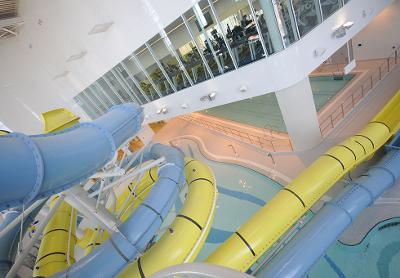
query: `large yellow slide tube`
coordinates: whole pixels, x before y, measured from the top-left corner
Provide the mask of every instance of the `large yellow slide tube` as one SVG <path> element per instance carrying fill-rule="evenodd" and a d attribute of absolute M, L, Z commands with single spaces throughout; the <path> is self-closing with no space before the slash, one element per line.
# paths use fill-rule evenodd
<path fill-rule="evenodd" d="M 242 226 L 212 254 L 207 258 L 206 262 L 224 266 L 244 272 L 267 250 L 318 200 L 340 179 L 353 168 L 363 161 L 367 159 L 377 150 L 399 129 L 400 121 L 400 90 L 395 95 L 362 131 L 330 149 L 313 163 L 288 185 L 284 188 L 267 204 L 261 209 L 246 223 Z"/>
<path fill-rule="evenodd" d="M 189 158 L 185 158 L 185 174 L 188 186 L 188 194 L 185 203 L 183 207 L 172 224 L 157 243 L 153 246 L 137 261 L 128 265 L 118 277 L 147 277 L 165 268 L 176 264 L 193 262 L 205 242 L 212 225 L 215 209 L 217 197 L 217 189 L 214 176 L 212 170 L 204 163 Z"/>
<path fill-rule="evenodd" d="M 74 263 L 75 263 L 74 254 L 74 249 L 76 241 L 75 233 L 76 229 L 76 212 L 70 205 L 63 201 L 60 206 L 44 229 L 43 235 L 33 272 L 33 277 L 47 277 L 63 270 Z M 51 202 L 50 207 L 53 207 L 57 201 L 58 196 L 55 196 Z"/>

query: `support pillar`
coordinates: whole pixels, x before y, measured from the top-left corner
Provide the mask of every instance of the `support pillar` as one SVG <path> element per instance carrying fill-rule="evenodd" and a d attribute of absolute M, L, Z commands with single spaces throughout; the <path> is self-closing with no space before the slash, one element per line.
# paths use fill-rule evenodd
<path fill-rule="evenodd" d="M 311 87 L 308 77 L 296 84 L 283 90 L 276 92 L 276 96 L 289 136 L 290 136 L 294 151 L 304 151 L 313 148 L 321 142 L 321 133 Z"/>

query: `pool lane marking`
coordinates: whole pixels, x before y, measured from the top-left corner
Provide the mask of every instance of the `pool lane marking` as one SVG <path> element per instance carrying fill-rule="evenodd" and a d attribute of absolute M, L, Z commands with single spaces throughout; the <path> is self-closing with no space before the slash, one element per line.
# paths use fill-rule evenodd
<path fill-rule="evenodd" d="M 331 268 L 338 276 L 338 277 L 342 278 L 346 278 L 346 277 L 339 267 L 337 266 L 333 260 L 326 255 L 324 255 L 324 258 L 327 262 Z"/>

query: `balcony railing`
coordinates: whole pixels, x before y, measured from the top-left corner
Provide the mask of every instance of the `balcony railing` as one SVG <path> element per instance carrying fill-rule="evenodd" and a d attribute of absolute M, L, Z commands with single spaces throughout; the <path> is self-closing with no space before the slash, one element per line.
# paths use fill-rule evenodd
<path fill-rule="evenodd" d="M 204 118 L 199 119 L 190 115 L 186 115 L 179 117 L 182 119 L 189 122 L 189 123 L 204 127 L 210 130 L 218 132 L 235 139 L 240 141 L 246 143 L 253 145 L 267 151 L 278 152 L 288 152 L 293 151 L 293 148 L 290 139 L 288 138 L 275 139 L 268 136 L 257 135 L 224 125 L 216 121 L 209 120 L 205 120 Z"/>
<path fill-rule="evenodd" d="M 368 76 L 363 78 L 360 85 L 353 90 L 350 95 L 341 102 L 337 103 L 332 113 L 325 117 L 319 119 L 321 133 L 323 137 L 326 137 L 334 128 L 338 126 L 341 121 L 348 115 L 375 86 L 380 81 L 384 78 L 386 74 L 390 73 L 396 65 L 400 63 L 400 59 L 398 55 L 400 47 L 382 62 L 376 69 L 371 71 Z"/>

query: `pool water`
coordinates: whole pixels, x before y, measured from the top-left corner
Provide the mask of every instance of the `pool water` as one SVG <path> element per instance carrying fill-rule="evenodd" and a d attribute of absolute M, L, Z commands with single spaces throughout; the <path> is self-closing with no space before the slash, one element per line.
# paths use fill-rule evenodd
<path fill-rule="evenodd" d="M 211 230 L 206 242 L 196 260 L 197 261 L 203 261 L 222 243 L 268 201 L 281 189 L 281 185 L 265 176 L 253 170 L 238 165 L 213 161 L 206 158 L 200 151 L 197 145 L 194 141 L 187 139 L 174 140 L 174 145 L 178 147 L 184 152 L 186 156 L 190 156 L 209 165 L 213 171 L 215 176 L 219 193 L 217 202 L 215 215 Z"/>
<path fill-rule="evenodd" d="M 338 241 L 328 249 L 327 253 L 315 264 L 306 277 L 313 278 L 318 278 L 322 277 L 327 278 L 361 277 L 365 278 L 386 277 L 384 278 L 400 277 L 400 225 L 388 225 L 382 229 L 381 227 L 389 223 L 399 223 L 400 218 L 394 218 L 381 223 L 371 230 L 365 238 L 360 244 L 353 246 L 344 245 Z"/>
<path fill-rule="evenodd" d="M 270 93 L 264 95 L 224 105 L 212 108 L 202 111 L 202 113 L 221 118 L 234 121 L 261 128 L 267 128 L 276 130 L 286 132 L 286 128 L 276 97 L 275 93 Z M 341 78 L 328 76 L 310 77 L 310 82 L 313 93 L 314 100 L 317 111 L 318 111 L 343 88 L 353 77 L 353 75 L 346 75 Z"/>

